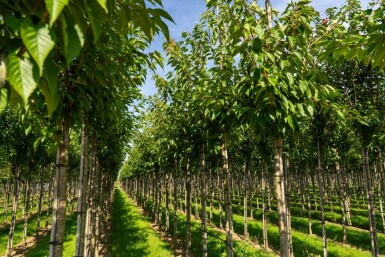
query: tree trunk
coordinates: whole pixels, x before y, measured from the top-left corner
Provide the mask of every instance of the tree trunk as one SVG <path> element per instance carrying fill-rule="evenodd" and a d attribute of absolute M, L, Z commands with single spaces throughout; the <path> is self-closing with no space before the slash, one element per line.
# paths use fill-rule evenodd
<path fill-rule="evenodd" d="M 87 129 L 84 124 L 82 128 L 81 137 L 81 145 L 80 168 L 79 174 L 78 193 L 78 200 L 77 221 L 76 244 L 76 256 L 83 256 L 84 252 L 85 242 L 85 238 L 86 218 L 87 208 L 86 204 L 88 188 L 88 154 L 88 134 Z"/>
<path fill-rule="evenodd" d="M 41 214 L 43 202 L 44 188 L 45 171 L 46 167 L 44 162 L 43 167 L 41 172 L 39 193 L 38 210 L 38 217 L 36 229 L 36 235 L 38 236 L 40 235 L 41 223 Z"/>
<path fill-rule="evenodd" d="M 266 196 L 266 184 L 265 175 L 266 177 L 265 166 L 263 162 L 262 173 L 262 214 L 263 232 L 263 243 L 264 247 L 263 247 L 266 251 L 268 248 L 268 244 L 267 225 L 267 215 Z"/>
<path fill-rule="evenodd" d="M 12 210 L 12 214 L 10 227 L 8 241 L 6 255 L 8 257 L 12 257 L 13 243 L 15 226 L 16 222 L 17 206 L 19 198 L 20 175 L 20 166 L 16 165 L 15 169 L 14 180 L 14 186 Z"/>
<path fill-rule="evenodd" d="M 95 183 L 93 182 L 95 178 L 96 170 L 96 151 L 95 142 L 93 142 L 92 149 L 92 151 L 90 163 L 90 172 L 88 182 L 88 189 L 87 204 L 85 232 L 85 239 L 84 256 L 91 257 L 93 252 L 92 250 L 93 248 L 93 227 L 92 223 L 93 223 L 94 201 L 94 197 Z M 126 190 L 127 192 L 127 187 Z"/>
<path fill-rule="evenodd" d="M 342 180 L 342 175 L 339 162 L 338 151 L 336 154 L 336 170 L 338 179 L 339 189 L 340 202 L 342 211 L 342 216 L 343 236 L 343 243 L 346 244 L 347 242 L 347 233 L 346 228 L 347 224 L 346 213 L 346 207 L 345 203 L 346 203 L 345 199 L 344 188 L 344 184 Z"/>
<path fill-rule="evenodd" d="M 379 256 L 379 251 L 377 235 L 376 227 L 375 212 L 374 214 L 375 208 L 374 195 L 371 177 L 371 175 L 369 163 L 368 148 L 364 139 L 363 148 L 363 173 L 366 186 L 365 185 L 366 191 L 367 203 L 368 211 L 368 215 L 370 228 L 371 240 L 372 252 L 372 256 L 375 257 Z M 365 136 L 364 134 L 363 137 Z"/>
<path fill-rule="evenodd" d="M 49 220 L 49 215 L 51 207 L 52 199 L 52 194 L 53 178 L 53 172 L 51 169 L 50 173 L 49 184 L 48 192 L 47 205 L 46 219 L 45 228 L 49 227 L 48 226 Z"/>
<path fill-rule="evenodd" d="M 62 126 L 60 126 L 62 136 L 62 140 L 59 144 L 57 149 L 56 166 L 55 186 L 54 195 L 53 209 L 52 214 L 52 221 L 50 243 L 50 257 L 61 257 L 63 250 L 63 243 L 65 227 L 66 215 L 66 198 L 67 178 L 68 156 L 69 132 L 69 125 L 67 120 L 64 121 Z"/>
<path fill-rule="evenodd" d="M 274 140 L 275 169 L 275 187 L 277 198 L 278 218 L 280 237 L 280 257 L 290 257 L 290 250 L 288 238 L 287 216 L 286 211 L 285 187 L 283 170 L 282 153 L 282 139 L 279 137 Z"/>
<path fill-rule="evenodd" d="M 27 237 L 28 223 L 30 208 L 30 203 L 31 187 L 32 171 L 32 167 L 29 167 L 28 176 L 26 187 L 26 197 L 25 208 L 24 219 L 23 238 L 23 243 L 25 247 L 27 244 Z"/>
<path fill-rule="evenodd" d="M 308 173 L 310 173 L 309 166 L 308 168 L 308 163 L 306 163 L 306 189 L 307 199 L 308 217 L 308 229 L 309 235 L 312 235 L 312 226 L 311 209 L 311 204 L 310 189 L 310 185 L 309 176 L 312 176 Z"/>
<path fill-rule="evenodd" d="M 327 247 L 326 227 L 325 220 L 325 210 L 324 206 L 325 202 L 325 198 L 324 185 L 322 173 L 321 155 L 320 142 L 320 134 L 318 130 L 317 131 L 317 171 L 319 183 L 320 204 L 321 212 L 322 235 L 323 247 L 323 256 L 326 257 L 328 256 Z"/>
<path fill-rule="evenodd" d="M 244 182 L 243 180 L 244 188 L 243 194 L 244 200 L 244 236 L 247 241 L 249 236 L 248 231 L 248 211 L 247 207 L 248 201 L 247 193 L 248 195 L 247 188 L 248 175 L 247 161 L 248 160 L 244 159 L 243 168 L 244 174 Z"/>
<path fill-rule="evenodd" d="M 174 158 L 174 175 L 173 179 L 174 193 L 174 220 L 173 235 L 174 247 L 176 247 L 177 243 L 177 230 L 178 218 L 177 214 L 178 206 L 178 186 L 177 182 L 178 166 L 178 162 L 176 158 Z"/>
<path fill-rule="evenodd" d="M 187 160 L 186 169 L 186 257 L 191 257 L 191 175 L 190 160 L 188 156 Z"/>
<path fill-rule="evenodd" d="M 6 188 L 6 197 L 4 201 L 4 226 L 7 222 L 8 208 L 8 206 L 10 195 L 12 184 L 10 181 L 10 177 L 7 181 Z"/>
<path fill-rule="evenodd" d="M 223 186 L 225 205 L 225 224 L 226 233 L 227 257 L 233 257 L 233 244 L 232 235 L 233 231 L 232 224 L 232 212 L 231 189 L 231 176 L 229 168 L 228 158 L 227 139 L 227 135 L 225 132 L 222 137 L 221 152 L 222 158 L 222 162 Z"/>
<path fill-rule="evenodd" d="M 201 204 L 202 208 L 201 213 L 201 220 L 202 240 L 202 257 L 207 257 L 207 233 L 206 229 L 207 224 L 206 217 L 206 173 L 205 146 L 206 145 L 202 144 L 201 149 L 201 180 L 200 178 L 201 183 L 200 188 L 201 186 Z"/>
<path fill-rule="evenodd" d="M 170 180 L 170 176 L 168 173 L 164 176 L 166 176 L 166 186 L 165 184 L 166 190 L 166 218 L 165 216 L 166 220 L 166 233 L 169 233 L 169 220 L 170 222 L 169 215 L 169 192 Z"/>

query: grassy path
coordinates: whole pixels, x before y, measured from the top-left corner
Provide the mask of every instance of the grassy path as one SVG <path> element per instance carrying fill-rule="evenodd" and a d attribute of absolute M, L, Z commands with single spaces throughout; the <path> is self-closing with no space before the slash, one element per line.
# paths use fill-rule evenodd
<path fill-rule="evenodd" d="M 63 248 L 64 248 L 63 257 L 72 257 L 75 255 L 76 239 L 76 235 L 77 215 L 73 214 L 67 217 L 65 231 L 65 236 Z M 49 250 L 50 232 L 47 235 L 40 239 L 33 247 L 28 250 L 26 257 L 45 257 L 49 256 Z"/>
<path fill-rule="evenodd" d="M 164 257 L 173 256 L 171 248 L 159 238 L 159 237 L 152 229 L 149 219 L 142 215 L 139 210 L 134 204 L 120 188 L 116 188 L 113 201 L 112 220 L 110 240 L 110 251 L 109 249 L 110 256 L 119 257 Z"/>

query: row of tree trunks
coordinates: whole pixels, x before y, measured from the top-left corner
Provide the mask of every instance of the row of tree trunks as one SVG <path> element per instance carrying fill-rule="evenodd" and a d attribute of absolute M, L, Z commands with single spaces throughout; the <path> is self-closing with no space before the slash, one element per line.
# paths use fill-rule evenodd
<path fill-rule="evenodd" d="M 271 167 L 260 161 L 256 162 L 258 166 L 253 166 L 251 173 L 247 160 L 244 160 L 242 167 L 231 167 L 238 170 L 238 175 L 231 175 L 228 160 L 226 156 L 226 141 L 222 139 L 221 150 L 222 166 L 221 171 L 215 170 L 207 175 L 203 145 L 200 151 L 200 164 L 195 163 L 191 165 L 185 158 L 183 175 L 178 174 L 178 163 L 175 159 L 172 178 L 163 167 L 159 168 L 160 172 L 158 176 L 152 176 L 152 180 L 148 180 L 152 175 L 147 175 L 141 183 L 136 182 L 133 187 L 136 193 L 139 187 L 145 186 L 149 188 L 139 190 L 145 192 L 149 189 L 149 193 L 144 193 L 144 197 L 149 196 L 151 201 L 156 204 L 155 212 L 160 211 L 160 206 L 166 203 L 166 231 L 170 230 L 168 221 L 170 196 L 174 204 L 174 215 L 181 204 L 188 218 L 187 225 L 186 255 L 191 245 L 190 223 L 192 212 L 192 203 L 196 204 L 193 213 L 202 220 L 202 254 L 204 252 L 208 234 L 204 235 L 206 223 L 206 213 L 207 204 L 210 203 L 210 208 L 207 212 L 211 214 L 215 204 L 219 210 L 220 226 L 226 230 L 226 235 L 233 233 L 232 224 L 227 216 L 233 203 L 238 205 L 237 214 L 241 212 L 240 202 L 243 198 L 244 231 L 245 239 L 248 234 L 248 222 L 250 209 L 261 209 L 263 226 L 263 247 L 268 249 L 267 226 L 268 207 L 275 207 L 270 202 L 272 178 L 271 173 Z M 370 179 L 355 171 L 347 170 L 343 162 L 339 162 L 338 153 L 334 165 L 323 167 L 322 152 L 322 144 L 321 140 L 316 140 L 317 158 L 315 163 L 293 164 L 289 166 L 289 157 L 282 158 L 282 140 L 278 138 L 274 141 L 275 157 L 275 193 L 277 200 L 277 205 L 281 235 L 281 240 L 286 240 L 280 244 L 285 249 L 281 256 L 293 256 L 293 252 L 291 236 L 291 210 L 300 211 L 300 216 L 308 216 L 308 233 L 312 235 L 312 212 L 316 211 L 315 215 L 321 215 L 323 247 L 323 255 L 328 256 L 327 246 L 326 225 L 326 209 L 341 215 L 343 234 L 342 243 L 348 243 L 347 232 L 351 223 L 350 200 L 351 202 L 350 191 L 355 190 L 353 199 L 362 199 L 360 186 L 363 186 L 369 180 L 373 198 L 367 202 L 372 202 L 373 214 L 375 209 L 374 191 L 381 195 L 382 190 L 378 182 L 374 188 L 372 170 L 368 168 Z M 377 181 L 383 182 L 378 169 L 374 171 Z M 231 244 L 227 244 L 227 254 L 231 255 L 233 253 Z M 200 172 L 192 174 L 191 168 L 200 166 Z M 205 192 L 208 186 L 213 189 L 210 195 Z M 174 239 L 177 237 L 175 221 Z M 156 223 L 161 223 L 158 215 Z M 314 197 L 318 195 L 319 199 L 311 197 L 312 192 Z M 202 209 L 198 214 L 199 204 Z M 175 188 L 170 195 L 171 188 Z M 212 221 L 212 215 L 208 221 Z M 148 185 L 144 181 L 149 181 Z M 353 183 L 358 182 L 358 186 Z M 299 193 L 292 194 L 294 191 Z"/>

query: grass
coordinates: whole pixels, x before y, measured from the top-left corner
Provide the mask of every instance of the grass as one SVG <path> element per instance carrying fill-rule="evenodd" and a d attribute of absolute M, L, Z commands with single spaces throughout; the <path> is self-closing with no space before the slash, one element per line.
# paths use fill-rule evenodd
<path fill-rule="evenodd" d="M 311 236 L 298 230 L 296 226 L 302 226 L 301 222 L 297 223 L 292 221 L 292 231 L 294 255 L 297 256 L 322 256 L 322 239 L 316 235 Z M 371 256 L 371 252 L 345 245 L 328 240 L 328 252 L 329 256 L 341 257 L 345 256 L 347 257 L 354 256 L 358 257 Z M 262 244 L 262 222 L 257 220 L 249 220 L 248 223 L 249 229 L 248 229 L 250 237 L 257 239 Z M 268 223 L 268 236 L 269 244 L 273 249 L 278 250 L 279 248 L 279 235 L 278 228 L 275 224 Z M 233 212 L 233 219 L 234 231 L 239 234 L 243 234 L 243 215 L 237 215 Z M 219 211 L 214 208 L 213 215 L 213 221 L 215 226 L 219 227 Z M 366 240 L 363 242 L 357 243 L 367 249 Z M 274 212 L 269 213 L 269 218 L 274 220 Z M 362 231 L 357 231 L 356 238 L 360 238 Z M 333 236 L 333 231 L 329 231 L 329 237 Z M 304 224 L 307 224 L 307 220 L 303 218 Z M 336 225 L 334 229 L 342 230 Z M 313 226 L 313 233 L 314 231 L 314 224 Z M 370 246 L 370 240 L 369 242 L 369 248 Z"/>
<path fill-rule="evenodd" d="M 9 224 L 0 229 L 0 255 L 5 254 L 7 246 L 8 241 L 9 225 Z M 15 224 L 15 226 L 13 246 L 17 245 L 18 243 L 22 242 L 23 238 L 24 221 L 22 220 Z M 33 214 L 30 218 L 28 222 L 27 237 L 35 235 L 36 231 L 37 221 L 37 214 Z M 41 220 L 41 226 L 44 226 L 46 217 L 42 215 Z"/>
<path fill-rule="evenodd" d="M 213 228 L 208 225 L 207 227 L 208 235 L 207 240 L 207 244 L 208 256 L 213 257 L 221 257 L 226 256 L 225 234 Z M 233 240 L 234 257 L 247 257 L 251 256 L 256 257 L 271 257 L 275 255 L 265 251 L 256 248 L 249 243 L 245 241 L 237 241 Z M 200 226 L 201 222 L 191 217 L 191 248 L 193 256 L 200 256 L 202 247 L 201 240 L 201 233 Z M 186 215 L 178 211 L 177 217 L 178 215 L 177 229 L 178 239 L 181 239 L 184 243 L 186 240 Z M 173 234 L 173 228 L 175 219 L 173 215 L 170 214 L 170 235 Z M 152 204 L 149 200 L 146 204 L 146 209 L 149 213 L 152 209 Z M 163 208 L 162 218 L 163 218 L 162 224 L 165 224 L 165 209 Z M 173 209 L 170 209 L 170 213 L 173 213 Z"/>
<path fill-rule="evenodd" d="M 73 214 L 69 216 L 66 222 L 64 243 L 63 248 L 63 257 L 72 257 L 75 255 L 76 245 L 76 236 L 77 218 L 77 214 Z M 26 255 L 26 257 L 45 257 L 49 256 L 49 249 L 50 235 L 49 233 L 38 241 L 36 245 L 31 248 Z"/>
<path fill-rule="evenodd" d="M 120 188 L 115 189 L 112 213 L 112 221 L 110 241 L 110 255 L 116 257 L 162 257 L 173 256 L 172 250 L 166 243 L 162 242 L 158 235 L 153 231 L 149 219 L 142 215 L 137 208 Z"/>

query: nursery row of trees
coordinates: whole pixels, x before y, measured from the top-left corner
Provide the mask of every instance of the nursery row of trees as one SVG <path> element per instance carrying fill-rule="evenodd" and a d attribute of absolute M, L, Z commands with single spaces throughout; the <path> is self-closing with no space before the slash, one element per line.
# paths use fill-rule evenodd
<path fill-rule="evenodd" d="M 148 109 L 142 114 L 127 161 L 121 174 L 121 180 L 129 179 L 128 185 L 140 192 L 141 197 L 151 196 L 155 207 L 160 205 L 158 186 L 167 188 L 172 173 L 174 186 L 181 182 L 185 187 L 186 237 L 186 257 L 191 255 L 190 223 L 191 219 L 192 177 L 200 177 L 194 187 L 195 197 L 201 202 L 202 242 L 202 256 L 207 256 L 206 233 L 206 217 L 207 187 L 212 191 L 217 190 L 220 211 L 224 210 L 224 227 L 226 231 L 227 256 L 232 256 L 233 219 L 232 200 L 243 196 L 245 224 L 247 223 L 247 205 L 256 199 L 248 195 L 269 191 L 274 196 L 277 213 L 276 223 L 279 228 L 279 256 L 290 256 L 294 254 L 291 227 L 292 198 L 295 203 L 309 204 L 309 226 L 308 233 L 312 234 L 311 217 L 315 206 L 308 200 L 299 200 L 304 196 L 311 196 L 304 191 L 312 180 L 314 193 L 320 198 L 315 204 L 319 205 L 323 256 L 328 256 L 326 203 L 334 197 L 338 197 L 344 230 L 351 225 L 351 195 L 365 198 L 367 223 L 363 228 L 369 231 L 372 255 L 379 256 L 378 224 L 384 225 L 383 203 L 385 186 L 384 173 L 384 134 L 385 100 L 383 47 L 380 42 L 384 39 L 383 25 L 385 3 L 371 3 L 369 9 L 363 9 L 359 1 L 349 0 L 340 8 L 327 9 L 327 18 L 322 19 L 308 1 L 291 1 L 282 13 L 278 13 L 267 0 L 264 7 L 258 5 L 257 1 L 233 1 L 207 0 L 207 9 L 192 32 L 183 32 L 181 42 L 167 42 L 164 46 L 172 70 L 165 78 L 155 76 L 159 94 L 147 101 Z M 173 195 L 176 212 L 181 195 Z M 210 174 L 212 186 L 206 186 L 208 169 Z M 257 182 L 248 187 L 251 177 L 252 173 Z M 266 225 L 266 200 L 262 219 Z M 168 212 L 169 196 L 166 190 L 166 206 Z M 262 238 L 268 238 L 265 229 Z M 246 225 L 244 235 L 248 234 Z"/>
<path fill-rule="evenodd" d="M 52 218 L 49 256 L 62 256 L 68 194 L 76 188 L 78 208 L 77 256 L 92 256 L 98 250 L 94 232 L 105 217 L 102 211 L 107 210 L 106 206 L 118 171 L 124 158 L 134 119 L 128 108 L 140 95 L 138 87 L 144 82 L 147 69 L 152 69 L 163 60 L 158 52 L 144 53 L 155 34 L 163 33 L 168 39 L 168 29 L 164 20 L 173 20 L 163 9 L 161 0 L 134 1 L 91 0 L 87 1 L 53 0 L 18 0 L 0 2 L 1 45 L 0 52 L 0 111 L 1 115 L 0 156 L 1 187 L 5 186 L 5 216 L 8 212 L 9 193 L 12 186 L 12 214 L 7 255 L 11 257 L 13 231 L 16 220 L 19 194 L 23 190 L 20 186 L 21 180 L 26 186 L 26 192 L 30 192 L 36 182 L 49 193 L 46 184 L 51 182 L 47 176 L 54 166 L 52 193 Z M 28 219 L 28 193 L 25 210 Z M 51 157 L 56 152 L 56 158 Z"/>

